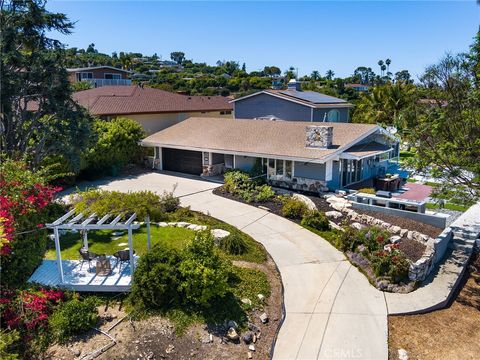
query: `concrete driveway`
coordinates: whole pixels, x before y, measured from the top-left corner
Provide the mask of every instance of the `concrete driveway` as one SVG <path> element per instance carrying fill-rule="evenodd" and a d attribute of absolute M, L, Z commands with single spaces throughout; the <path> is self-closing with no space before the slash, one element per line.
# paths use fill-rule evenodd
<path fill-rule="evenodd" d="M 182 204 L 190 206 L 194 210 L 201 211 L 237 227 L 264 245 L 275 261 L 280 271 L 284 287 L 284 297 L 286 314 L 277 339 L 273 355 L 274 359 L 388 359 L 387 336 L 387 310 L 384 295 L 369 284 L 366 278 L 345 259 L 344 255 L 320 237 L 292 222 L 261 209 L 213 195 L 211 190 L 219 185 L 195 178 L 162 173 L 149 173 L 143 175 L 106 182 L 90 183 L 101 188 L 120 191 L 149 190 L 158 192 L 169 191 L 177 184 L 175 194 L 181 197 Z"/>

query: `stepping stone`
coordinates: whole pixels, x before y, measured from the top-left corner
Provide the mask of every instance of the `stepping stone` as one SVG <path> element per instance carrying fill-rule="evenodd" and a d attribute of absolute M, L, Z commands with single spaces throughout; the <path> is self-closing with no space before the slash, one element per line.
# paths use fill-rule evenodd
<path fill-rule="evenodd" d="M 116 246 L 128 246 L 128 243 L 120 243 Z"/>
<path fill-rule="evenodd" d="M 113 237 L 112 240 L 117 240 L 121 239 L 121 237 Z"/>
<path fill-rule="evenodd" d="M 111 234 L 114 236 L 120 236 L 124 234 L 124 232 L 122 231 L 115 231 Z"/>
<path fill-rule="evenodd" d="M 186 222 L 178 222 L 177 225 L 177 227 L 180 227 L 185 228 L 191 225 L 190 223 Z"/>
<path fill-rule="evenodd" d="M 230 232 L 227 231 L 222 229 L 215 229 L 211 230 L 211 233 L 214 238 L 214 240 L 220 240 L 230 235 Z"/>
<path fill-rule="evenodd" d="M 169 226 L 168 223 L 164 222 L 159 222 L 158 225 L 160 227 L 168 227 Z"/>

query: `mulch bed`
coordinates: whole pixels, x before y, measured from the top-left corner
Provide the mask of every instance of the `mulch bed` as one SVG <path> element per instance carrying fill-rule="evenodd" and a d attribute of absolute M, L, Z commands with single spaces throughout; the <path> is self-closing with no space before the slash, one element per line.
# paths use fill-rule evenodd
<path fill-rule="evenodd" d="M 415 240 L 411 240 L 407 238 L 404 237 L 399 243 L 399 250 L 403 252 L 406 256 L 409 259 L 414 262 L 415 262 L 420 259 L 423 255 L 426 248 L 426 246 Z"/>

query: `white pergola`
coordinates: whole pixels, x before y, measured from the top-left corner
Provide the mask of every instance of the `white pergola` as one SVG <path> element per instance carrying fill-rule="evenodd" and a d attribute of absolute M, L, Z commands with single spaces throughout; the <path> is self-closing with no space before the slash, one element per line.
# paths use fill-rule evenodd
<path fill-rule="evenodd" d="M 53 229 L 55 244 L 58 269 L 62 284 L 64 280 L 63 268 L 62 264 L 59 230 L 76 230 L 83 231 L 83 238 L 84 248 L 88 249 L 88 230 L 128 230 L 128 235 L 130 265 L 132 280 L 135 267 L 133 249 L 132 231 L 140 227 L 139 223 L 133 223 L 137 216 L 134 212 L 126 221 L 121 222 L 123 215 L 116 215 L 108 214 L 99 219 L 95 213 L 87 216 L 81 213 L 75 216 L 75 210 L 71 210 L 56 220 L 52 223 L 46 224 L 47 228 Z M 150 223 L 148 215 L 146 220 L 147 228 L 147 233 L 148 249 L 151 249 L 150 230 Z M 112 221 L 106 222 L 112 218 Z"/>

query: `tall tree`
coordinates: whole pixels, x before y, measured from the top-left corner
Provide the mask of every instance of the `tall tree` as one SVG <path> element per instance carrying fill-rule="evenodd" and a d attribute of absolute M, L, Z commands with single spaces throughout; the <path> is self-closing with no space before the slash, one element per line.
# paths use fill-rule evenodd
<path fill-rule="evenodd" d="M 177 51 L 170 53 L 171 60 L 176 62 L 177 64 L 181 65 L 185 59 L 185 53 L 183 52 Z"/>
<path fill-rule="evenodd" d="M 320 75 L 319 71 L 315 70 L 313 71 L 312 71 L 311 75 L 311 79 L 314 81 L 316 81 L 320 79 Z"/>
<path fill-rule="evenodd" d="M 328 80 L 332 80 L 335 74 L 333 70 L 328 70 L 326 73 L 326 77 Z"/>
<path fill-rule="evenodd" d="M 434 101 L 422 107 L 418 125 L 412 133 L 411 142 L 418 144 L 415 164 L 418 170 L 429 169 L 432 175 L 442 180 L 443 188 L 453 189 L 456 185 L 476 197 L 480 197 L 480 89 L 479 85 L 480 73 L 478 64 L 480 60 L 480 29 L 468 54 L 447 55 L 436 64 L 428 67 L 420 80 L 428 97 Z"/>
<path fill-rule="evenodd" d="M 383 66 L 384 68 L 384 62 L 383 60 L 379 60 L 378 63 L 379 66 L 381 70 L 381 76 L 383 76 L 383 70 L 384 72 Z"/>
<path fill-rule="evenodd" d="M 0 150 L 12 157 L 26 156 L 33 168 L 39 165 L 46 157 L 60 155 L 78 166 L 80 154 L 90 135 L 90 120 L 70 97 L 71 91 L 65 66 L 65 53 L 62 43 L 46 36 L 48 32 L 57 31 L 63 34 L 70 34 L 73 25 L 64 14 L 47 12 L 44 0 L 33 0 L 27 1 L 13 0 L 0 2 L 1 46 L 1 107 Z"/>

